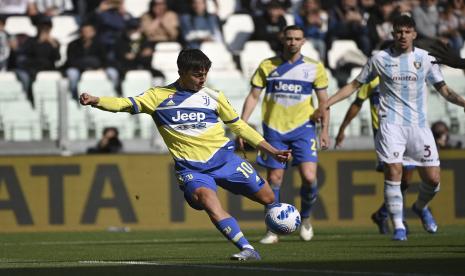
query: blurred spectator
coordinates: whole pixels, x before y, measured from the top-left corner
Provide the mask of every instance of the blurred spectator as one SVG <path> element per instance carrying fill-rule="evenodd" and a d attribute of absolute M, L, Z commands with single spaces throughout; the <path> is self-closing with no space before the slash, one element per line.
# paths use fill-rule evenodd
<path fill-rule="evenodd" d="M 106 58 L 104 47 L 97 41 L 95 27 L 89 23 L 85 23 L 80 28 L 80 37 L 70 43 L 67 49 L 67 60 L 65 64 L 66 75 L 69 80 L 70 89 L 74 99 L 78 98 L 77 86 L 82 72 L 88 70 L 105 69 L 107 75 L 114 85 L 114 86 L 118 88 L 119 76 L 117 69 L 109 64 Z"/>
<path fill-rule="evenodd" d="M 29 99 L 32 101 L 32 83 L 34 80 L 36 75 L 39 71 L 50 70 L 56 70 L 55 62 L 56 62 L 60 59 L 59 44 L 57 40 L 51 37 L 52 22 L 50 18 L 46 17 L 42 17 L 38 24 L 38 32 L 36 37 L 27 39 L 21 46 L 16 49 L 16 72 L 25 90 L 27 91 Z"/>
<path fill-rule="evenodd" d="M 284 16 L 285 12 L 281 5 L 278 1 L 273 0 L 267 4 L 265 15 L 253 17 L 254 27 L 254 31 L 251 37 L 251 40 L 263 40 L 268 42 L 270 46 L 274 51 L 278 53 L 282 51 L 281 36 L 281 31 L 287 24 L 286 20 Z"/>
<path fill-rule="evenodd" d="M 163 41 L 176 41 L 178 37 L 179 20 L 177 14 L 167 9 L 166 0 L 151 0 L 149 4 L 149 11 L 141 16 L 141 23 L 142 31 L 146 39 L 150 42 L 155 43 Z"/>
<path fill-rule="evenodd" d="M 128 21 L 126 33 L 117 41 L 117 58 L 121 75 L 124 76 L 130 70 L 135 70 L 139 69 L 144 70 L 149 70 L 152 74 L 153 77 L 164 77 L 162 73 L 151 66 L 154 49 L 153 44 L 147 41 L 141 34 L 139 23 L 137 19 Z"/>
<path fill-rule="evenodd" d="M 324 60 L 326 53 L 326 49 L 325 38 L 328 26 L 328 17 L 326 12 L 321 9 L 320 4 L 320 0 L 303 0 L 300 7 L 298 11 L 294 16 L 295 20 L 295 25 L 300 26 L 304 31 L 304 35 L 318 52 L 321 59 Z"/>
<path fill-rule="evenodd" d="M 115 47 L 117 39 L 124 33 L 126 22 L 131 16 L 124 10 L 123 0 L 103 0 L 97 10 L 89 17 L 89 21 L 96 27 L 97 33 L 97 40 L 104 46 L 106 53 L 106 57 L 108 61 L 115 61 L 116 55 L 116 51 Z"/>
<path fill-rule="evenodd" d="M 7 69 L 8 61 L 10 53 L 10 46 L 9 37 L 5 30 L 4 29 L 6 19 L 4 17 L 0 17 L 0 71 L 3 71 Z"/>
<path fill-rule="evenodd" d="M 371 56 L 371 45 L 366 24 L 363 15 L 363 11 L 357 6 L 357 0 L 341 0 L 339 4 L 332 8 L 329 12 L 329 23 L 326 47 L 331 50 L 332 42 L 337 39 L 350 39 L 355 41 L 359 49 L 367 56 Z"/>
<path fill-rule="evenodd" d="M 416 30 L 418 34 L 418 38 L 435 38 L 437 35 L 438 25 L 439 19 L 439 15 L 436 4 L 436 0 L 421 0 L 420 5 L 413 8 L 412 12 L 412 16 L 415 21 L 416 25 Z"/>
<path fill-rule="evenodd" d="M 457 148 L 461 148 L 462 144 L 460 141 L 454 142 L 453 144 L 450 140 L 449 131 L 449 129 L 446 123 L 442 121 L 437 121 L 432 124 L 431 129 L 438 149 L 446 149 Z"/>
<path fill-rule="evenodd" d="M 464 44 L 464 40 L 460 32 L 461 28 L 461 20 L 463 20 L 463 14 L 457 15 L 456 11 L 461 11 L 455 8 L 459 6 L 459 2 L 462 2 L 463 7 L 463 0 L 449 0 L 444 11 L 440 14 L 438 26 L 438 34 L 443 41 L 447 44 L 449 44 L 456 54 L 460 54 L 460 50 L 461 50 Z"/>
<path fill-rule="evenodd" d="M 38 14 L 37 8 L 35 4 L 35 0 L 1 0 L 0 3 L 0 15 L 5 16 L 17 15 L 21 15 L 34 16 Z"/>
<path fill-rule="evenodd" d="M 190 48 L 199 48 L 202 42 L 207 41 L 211 41 L 222 42 L 222 35 L 220 29 L 219 18 L 215 15 L 208 13 L 206 9 L 206 0 L 190 0 L 190 12 L 180 16 L 180 27 L 182 36 L 181 38 L 185 47 Z"/>
<path fill-rule="evenodd" d="M 122 143 L 119 138 L 119 133 L 117 128 L 113 127 L 107 127 L 103 129 L 102 137 L 99 141 L 95 147 L 88 148 L 87 153 L 91 154 L 106 153 L 117 153 L 121 152 L 123 147 Z"/>
<path fill-rule="evenodd" d="M 250 0 L 250 8 L 251 14 L 257 16 L 261 16 L 265 13 L 268 6 L 271 2 L 277 2 L 282 8 L 284 12 L 282 13 L 286 13 L 290 8 L 292 4 L 291 0 Z"/>
<path fill-rule="evenodd" d="M 72 12 L 74 8 L 72 0 L 35 0 L 37 9 L 40 14 L 48 16 L 54 16 L 61 15 L 66 13 L 70 13 Z"/>
<path fill-rule="evenodd" d="M 412 15 L 413 8 L 419 5 L 419 0 L 398 0 L 396 3 L 396 12 L 399 14 L 407 14 Z"/>
<path fill-rule="evenodd" d="M 367 25 L 372 46 L 376 49 L 385 41 L 393 39 L 392 34 L 392 25 L 391 20 L 393 17 L 396 8 L 393 0 L 376 0 L 376 8 L 370 16 L 368 20 Z"/>

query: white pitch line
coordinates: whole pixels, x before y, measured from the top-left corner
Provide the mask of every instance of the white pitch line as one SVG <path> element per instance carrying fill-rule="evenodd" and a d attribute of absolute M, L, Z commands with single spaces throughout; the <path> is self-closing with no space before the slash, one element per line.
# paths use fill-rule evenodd
<path fill-rule="evenodd" d="M 190 238 L 183 238 L 179 239 L 145 239 L 123 240 L 97 240 L 99 241 L 92 240 L 84 241 L 86 240 L 72 241 L 51 241 L 29 242 L 6 242 L 0 243 L 0 246 L 7 246 L 28 245 L 26 246 L 35 245 L 72 245 L 95 244 L 112 244 L 117 243 L 121 244 L 142 243 L 157 243 L 180 242 L 196 242 L 223 241 L 223 238 L 198 238 L 194 239 Z"/>
<path fill-rule="evenodd" d="M 87 261 L 80 261 L 77 263 L 86 265 L 93 264 L 105 264 L 109 265 L 113 264 L 118 265 L 140 265 L 155 266 L 178 267 L 196 268 L 219 269 L 228 269 L 252 271 L 286 272 L 307 273 L 329 274 L 364 275 L 371 275 L 390 276 L 394 275 L 399 276 L 440 276 L 436 274 L 405 273 L 381 272 L 377 272 L 351 271 L 315 269 L 302 269 L 282 268 L 274 267 L 252 266 L 224 265 L 214 265 L 192 264 L 169 264 L 156 262 L 144 261 L 108 261 L 91 260 Z"/>

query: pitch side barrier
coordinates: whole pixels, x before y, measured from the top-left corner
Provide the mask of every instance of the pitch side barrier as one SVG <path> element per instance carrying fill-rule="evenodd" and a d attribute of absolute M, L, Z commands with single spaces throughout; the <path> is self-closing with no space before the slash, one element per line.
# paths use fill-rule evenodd
<path fill-rule="evenodd" d="M 189 207 L 184 201 L 182 193 L 178 190 L 171 157 L 164 155 L 82 155 L 68 157 L 42 156 L 0 157 L 0 232 L 41 231 L 79 231 L 104 230 L 110 227 L 128 227 L 132 230 L 212 228 L 206 215 Z M 320 152 L 320 161 L 318 169 L 320 192 L 313 214 L 315 223 L 321 226 L 362 226 L 371 224 L 370 216 L 380 205 L 383 199 L 383 174 L 374 171 L 375 163 L 374 151 Z M 439 224 L 465 224 L 465 172 L 465 151 L 461 150 L 441 151 L 442 182 L 440 192 L 431 207 Z M 242 227 L 264 228 L 262 206 L 244 198 L 236 196 L 219 189 L 219 196 L 224 205 L 241 223 Z M 300 177 L 296 169 L 286 172 L 282 194 L 282 201 L 300 206 L 299 193 Z M 406 207 L 410 206 L 416 198 L 419 177 L 416 172 L 406 197 Z M 420 224 L 408 207 L 406 215 L 412 224 Z"/>

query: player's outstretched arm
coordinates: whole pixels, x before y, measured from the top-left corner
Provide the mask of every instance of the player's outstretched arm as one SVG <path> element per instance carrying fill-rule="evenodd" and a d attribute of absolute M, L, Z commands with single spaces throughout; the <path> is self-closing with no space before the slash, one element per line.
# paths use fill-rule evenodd
<path fill-rule="evenodd" d="M 463 59 L 452 50 L 451 48 L 440 42 L 438 42 L 431 45 L 432 46 L 428 49 L 429 51 L 429 55 L 434 56 L 437 60 L 432 62 L 435 63 L 447 65 L 454 68 L 461 69 L 465 69 L 465 59 Z"/>
<path fill-rule="evenodd" d="M 326 89 L 322 90 L 319 90 L 317 93 L 318 102 L 318 106 L 321 111 L 321 117 L 320 121 L 321 125 L 321 131 L 319 135 L 319 137 L 321 149 L 325 150 L 329 148 L 330 143 L 329 134 L 329 121 L 330 113 L 327 107 L 328 98 L 328 94 L 326 90 Z"/>
<path fill-rule="evenodd" d="M 361 109 L 361 106 L 355 102 L 353 102 L 349 108 L 340 127 L 337 135 L 335 139 L 335 148 L 337 148 L 341 147 L 344 139 L 345 139 L 345 135 L 344 133 L 347 126 L 349 125 L 353 118 L 355 118 Z"/>
<path fill-rule="evenodd" d="M 91 105 L 93 106 L 98 104 L 100 99 L 98 98 L 100 97 L 93 96 L 87 93 L 82 93 L 80 96 L 79 101 L 81 104 L 82 105 Z"/>
<path fill-rule="evenodd" d="M 263 140 L 257 145 L 257 149 L 269 155 L 275 159 L 280 162 L 288 162 L 291 157 L 291 150 L 279 150 L 275 148 L 271 145 L 265 140 Z"/>
<path fill-rule="evenodd" d="M 439 83 L 441 84 L 436 84 L 435 87 L 438 92 L 449 102 L 455 104 L 459 106 L 464 107 L 464 113 L 465 111 L 465 99 L 463 98 L 446 85 L 444 82 Z"/>
<path fill-rule="evenodd" d="M 253 112 L 260 99 L 260 94 L 262 89 L 257 87 L 252 87 L 249 93 L 244 102 L 243 108 L 242 111 L 241 118 L 244 122 L 248 122 L 248 120 Z M 244 140 L 242 137 L 238 136 L 237 140 L 240 150 L 244 150 Z"/>

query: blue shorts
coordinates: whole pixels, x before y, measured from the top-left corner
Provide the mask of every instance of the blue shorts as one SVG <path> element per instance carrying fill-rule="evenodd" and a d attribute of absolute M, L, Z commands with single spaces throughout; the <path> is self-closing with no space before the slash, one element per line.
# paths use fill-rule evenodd
<path fill-rule="evenodd" d="M 265 182 L 258 174 L 250 163 L 231 152 L 231 153 L 226 160 L 226 162 L 216 168 L 205 171 L 184 170 L 177 174 L 178 180 L 180 185 L 180 189 L 184 192 L 184 197 L 191 207 L 198 210 L 203 210 L 202 206 L 193 201 L 192 197 L 196 189 L 201 187 L 205 187 L 216 192 L 217 190 L 217 185 L 235 194 L 248 195 L 254 194 L 261 189 Z"/>
<path fill-rule="evenodd" d="M 307 134 L 296 137 L 292 139 L 281 139 L 283 140 L 275 139 L 267 140 L 271 145 L 280 150 L 292 149 L 292 166 L 298 165 L 305 162 L 312 162 L 316 163 L 318 161 L 317 154 L 317 139 L 316 134 L 314 128 L 307 130 Z M 267 168 L 278 169 L 283 169 L 287 168 L 287 163 L 282 163 L 267 155 L 263 153 L 259 152 L 259 154 L 257 157 L 257 163 L 262 166 Z"/>

